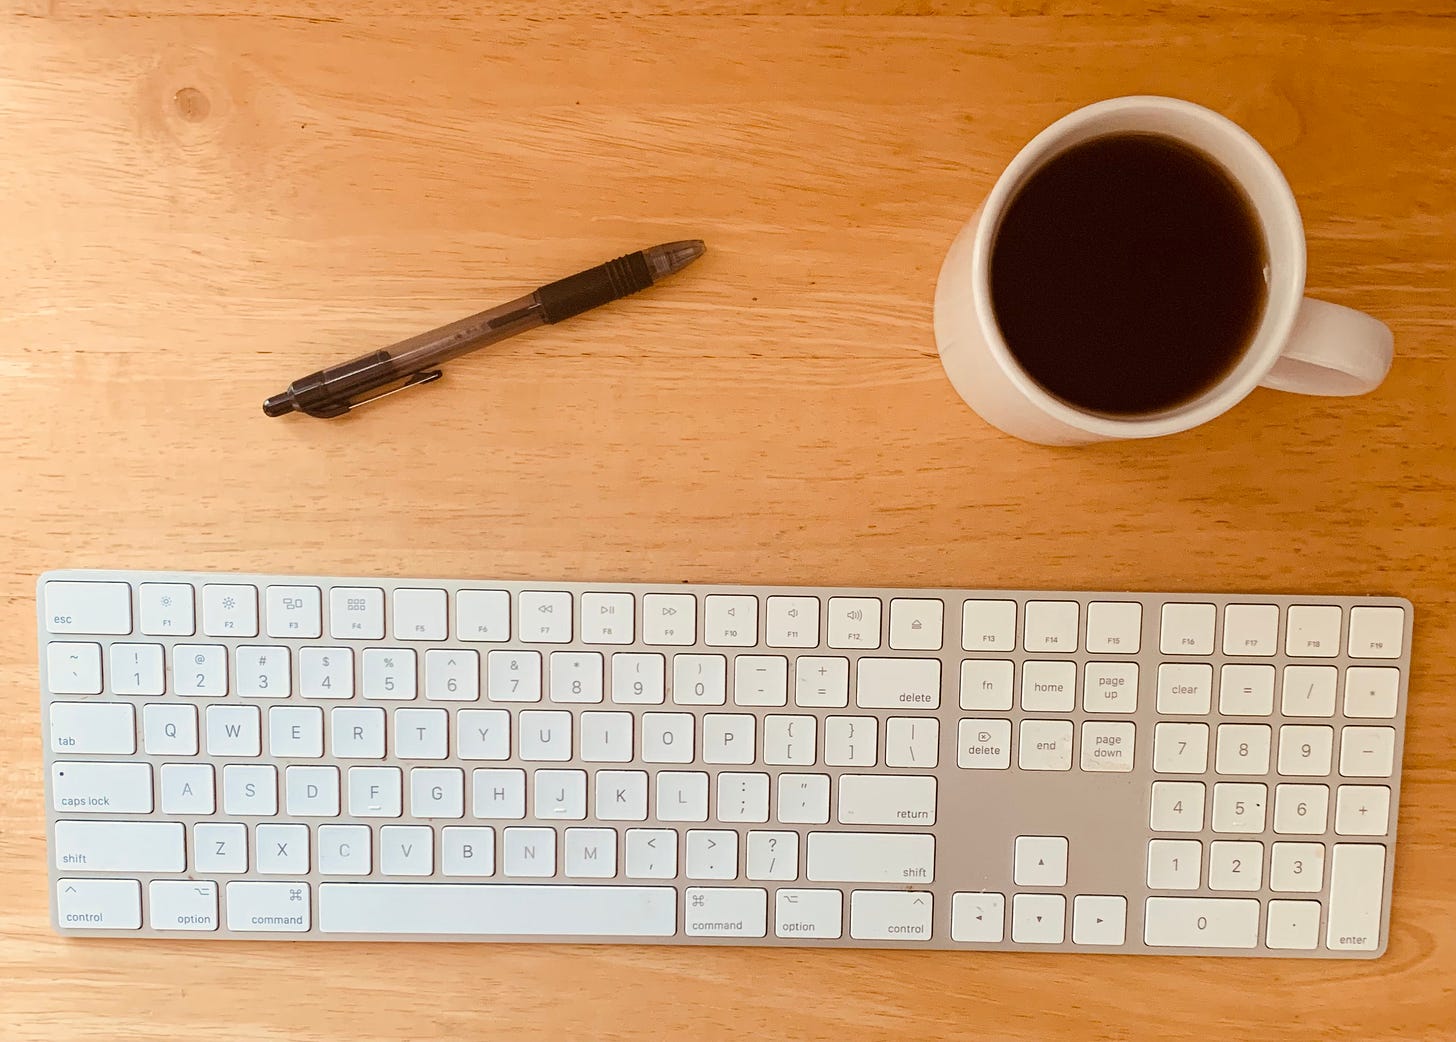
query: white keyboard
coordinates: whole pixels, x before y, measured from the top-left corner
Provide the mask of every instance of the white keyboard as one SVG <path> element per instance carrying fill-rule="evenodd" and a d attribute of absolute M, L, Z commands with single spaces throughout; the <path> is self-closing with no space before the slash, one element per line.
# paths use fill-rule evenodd
<path fill-rule="evenodd" d="M 65 570 L 44 575 L 37 586 L 53 925 L 68 935 L 255 939 L 537 940 L 1377 958 L 1386 948 L 1412 613 L 1402 598 L 539 583 Z"/>

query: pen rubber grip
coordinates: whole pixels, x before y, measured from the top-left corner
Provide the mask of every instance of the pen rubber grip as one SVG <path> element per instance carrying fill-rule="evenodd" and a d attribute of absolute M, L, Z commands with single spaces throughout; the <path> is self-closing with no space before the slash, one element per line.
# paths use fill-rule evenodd
<path fill-rule="evenodd" d="M 541 287 L 537 292 L 545 323 L 554 323 L 647 288 L 653 281 L 644 253 L 639 251 L 610 261 L 606 263 Z"/>

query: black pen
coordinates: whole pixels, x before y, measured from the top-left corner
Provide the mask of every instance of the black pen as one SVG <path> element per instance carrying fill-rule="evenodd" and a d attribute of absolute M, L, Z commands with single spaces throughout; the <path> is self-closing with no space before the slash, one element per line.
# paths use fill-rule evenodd
<path fill-rule="evenodd" d="M 682 269 L 705 252 L 703 240 L 685 240 L 651 247 L 556 281 L 520 298 L 294 381 L 287 390 L 264 401 L 263 410 L 270 417 L 298 411 L 320 418 L 338 417 L 358 406 L 412 386 L 441 378 L 440 364 L 543 324 L 555 323 L 639 291 Z"/>

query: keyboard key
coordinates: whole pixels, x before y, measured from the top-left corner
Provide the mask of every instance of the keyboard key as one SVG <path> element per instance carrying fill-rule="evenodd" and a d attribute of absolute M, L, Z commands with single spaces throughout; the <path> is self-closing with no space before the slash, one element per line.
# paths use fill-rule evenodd
<path fill-rule="evenodd" d="M 569 592 L 555 591 L 523 591 L 517 595 L 519 640 L 530 643 L 569 643 L 572 636 L 572 596 Z"/>
<path fill-rule="evenodd" d="M 795 675 L 795 704 L 801 707 L 842 708 L 848 706 L 848 686 L 849 662 L 848 658 L 803 656 L 797 659 Z"/>
<path fill-rule="evenodd" d="M 365 699 L 406 701 L 415 699 L 417 694 L 417 679 L 416 654 L 413 649 L 381 648 L 367 648 L 362 651 L 361 694 Z M 437 675 L 434 689 L 439 690 L 441 679 Z"/>
<path fill-rule="evenodd" d="M 1004 938 L 1005 895 L 998 893 L 971 892 L 954 894 L 952 901 L 952 939 L 956 941 L 978 943 L 1000 943 Z"/>
<path fill-rule="evenodd" d="M 145 762 L 100 762 L 56 761 L 51 765 L 51 783 L 52 805 L 55 810 L 70 813 L 113 813 L 150 814 L 153 807 L 152 766 Z"/>
<path fill-rule="evenodd" d="M 755 647 L 758 642 L 758 602 L 756 597 L 743 595 L 710 595 L 704 598 L 704 621 L 703 644 L 715 647 Z"/>
<path fill-rule="evenodd" d="M 549 696 L 551 701 L 559 703 L 601 703 L 604 697 L 603 676 L 604 663 L 602 654 L 593 652 L 552 652 L 549 661 Z"/>
<path fill-rule="evenodd" d="M 1085 721 L 1082 726 L 1081 755 L 1080 766 L 1083 771 L 1121 773 L 1132 772 L 1134 765 L 1135 735 L 1135 725 L 1129 722 Z"/>
<path fill-rule="evenodd" d="M 1346 777 L 1384 778 L 1393 774 L 1395 763 L 1394 759 L 1395 729 L 1388 727 L 1347 726 L 1342 729 L 1341 736 L 1339 773 Z"/>
<path fill-rule="evenodd" d="M 590 828 L 569 828 L 565 830 L 564 845 L 564 872 L 567 877 L 580 878 L 612 878 L 616 873 L 616 833 L 613 829 Z"/>
<path fill-rule="evenodd" d="M 1199 603 L 1168 603 L 1163 605 L 1161 612 L 1160 650 L 1163 654 L 1190 655 L 1207 655 L 1212 653 L 1214 648 L 1214 633 L 1217 610 L 1213 604 Z"/>
<path fill-rule="evenodd" d="M 403 759 L 444 759 L 448 754 L 448 713 L 442 709 L 425 709 L 404 708 L 395 710 L 393 715 L 394 733 L 394 756 Z M 528 726 L 523 718 L 522 727 Z"/>
<path fill-rule="evenodd" d="M 215 874 L 240 874 L 246 872 L 248 867 L 247 836 L 246 826 L 238 823 L 199 822 L 193 826 L 193 870 L 200 873 Z"/>
<path fill-rule="evenodd" d="M 434 870 L 433 851 L 433 830 L 426 826 L 385 826 L 379 830 L 380 872 L 385 875 L 398 876 L 430 876 Z"/>
<path fill-rule="evenodd" d="M 1147 945 L 1155 947 L 1251 948 L 1257 946 L 1261 904 L 1255 899 L 1223 898 L 1151 897 L 1146 899 L 1144 940 Z"/>
<path fill-rule="evenodd" d="M 542 658 L 540 652 L 492 650 L 487 655 L 486 695 L 491 702 L 540 702 L 542 695 Z"/>
<path fill-rule="evenodd" d="M 141 927 L 141 907 L 140 884 L 137 880 L 62 878 L 56 882 L 57 903 L 57 920 L 63 927 L 93 930 L 135 930 Z"/>
<path fill-rule="evenodd" d="M 1088 605 L 1086 651 L 1096 654 L 1111 654 L 1134 655 L 1139 652 L 1141 644 L 1142 606 L 1139 602 L 1105 602 L 1093 602 Z"/>
<path fill-rule="evenodd" d="M 810 716 L 770 714 L 763 719 L 762 759 L 765 764 L 781 766 L 812 766 L 816 761 L 817 718 Z"/>
<path fill-rule="evenodd" d="M 908 825 L 930 826 L 936 822 L 936 779 L 932 776 L 882 776 L 845 774 L 839 778 L 838 822 L 848 825 Z"/>
<path fill-rule="evenodd" d="M 362 825 L 325 825 L 319 827 L 317 834 L 318 860 L 319 873 L 326 875 L 362 876 L 370 874 L 372 841 L 370 827 Z"/>
<path fill-rule="evenodd" d="M 118 643 L 112 645 L 109 652 L 110 688 L 112 693 L 122 695 L 163 695 L 165 688 L 164 652 L 162 645 Z"/>
<path fill-rule="evenodd" d="M 236 693 L 241 697 L 274 698 L 285 698 L 290 696 L 292 689 L 292 679 L 289 648 L 277 646 L 242 646 L 237 648 L 234 658 L 234 680 Z"/>
<path fill-rule="evenodd" d="M 1154 781 L 1152 788 L 1150 826 L 1154 831 L 1173 832 L 1201 832 L 1204 824 L 1205 785 L 1200 782 L 1186 782 Z"/>
<path fill-rule="evenodd" d="M 709 879 L 730 880 L 736 878 L 738 871 L 737 862 L 738 832 L 724 830 L 689 830 L 686 837 L 685 876 L 691 879 Z"/>
<path fill-rule="evenodd" d="M 138 586 L 139 630 L 143 634 L 156 635 L 192 636 L 195 632 L 194 589 L 190 583 L 143 583 Z"/>
<path fill-rule="evenodd" d="M 1107 713 L 1130 713 L 1136 711 L 1138 688 L 1138 666 L 1134 663 L 1089 662 L 1085 667 L 1083 681 L 1083 707 L 1086 712 Z"/>
<path fill-rule="evenodd" d="M 674 656 L 673 669 L 673 702 L 679 705 L 724 705 L 727 699 L 726 658 L 720 655 L 694 655 L 680 654 Z"/>
<path fill-rule="evenodd" d="M 808 835 L 806 877 L 815 882 L 928 883 L 933 881 L 935 837 L 927 834 L 813 832 Z"/>
<path fill-rule="evenodd" d="M 1279 616 L 1279 606 L 1264 604 L 1227 604 L 1224 610 L 1223 653 L 1230 656 L 1267 656 L 1276 654 Z"/>
<path fill-rule="evenodd" d="M 385 636 L 385 600 L 383 589 L 358 587 L 336 587 L 330 590 L 329 602 L 330 612 L 330 636 L 334 639 L 378 640 Z"/>
<path fill-rule="evenodd" d="M 819 621 L 820 603 L 817 597 L 776 596 L 767 598 L 767 617 L 765 639 L 767 646 L 775 648 L 798 648 L 805 649 L 817 647 L 819 642 Z"/>
<path fill-rule="evenodd" d="M 1276 787 L 1274 821 L 1274 832 L 1287 835 L 1321 835 L 1325 831 L 1328 817 L 1329 787 L 1322 785 L 1299 785 L 1281 784 Z"/>
<path fill-rule="evenodd" d="M 282 706 L 274 705 L 268 710 L 269 755 L 281 758 L 320 758 L 323 754 L 323 712 L 321 708 L 309 706 Z"/>
<path fill-rule="evenodd" d="M 1119 946 L 1125 943 L 1127 899 L 1121 896 L 1080 895 L 1075 898 L 1072 937 L 1073 943 L 1091 946 Z"/>
<path fill-rule="evenodd" d="M 185 869 L 184 829 L 181 823 L 156 821 L 136 822 L 109 820 L 74 821 L 62 820 L 55 823 L 52 851 L 55 868 L 70 871 L 133 873 L 178 873 Z"/>
<path fill-rule="evenodd" d="M 1212 667 L 1205 663 L 1164 663 L 1159 666 L 1158 679 L 1157 709 L 1159 713 L 1178 715 L 1204 715 L 1210 711 L 1212 694 Z"/>
<path fill-rule="evenodd" d="M 787 704 L 787 659 L 780 656 L 750 655 L 738 655 L 734 662 L 734 703 L 740 706 L 783 706 Z"/>
<path fill-rule="evenodd" d="M 541 769 L 533 773 L 534 794 L 532 810 L 536 818 L 547 820 L 583 820 L 586 816 L 586 772 L 577 770 L 555 770 Z M 460 814 L 437 814 L 436 816 L 458 817 Z M 415 812 L 418 817 L 432 816 Z"/>
<path fill-rule="evenodd" d="M 71 754 L 132 754 L 136 748 L 135 707 L 126 703 L 96 703 L 52 702 L 49 708 L 50 747 L 53 751 Z"/>
<path fill-rule="evenodd" d="M 1263 845 L 1258 842 L 1243 842 L 1217 841 L 1210 844 L 1208 883 L 1210 890 L 1257 891 L 1262 887 L 1263 863 Z"/>
<path fill-rule="evenodd" d="M 888 891 L 854 890 L 850 898 L 850 936 L 856 939 L 872 940 L 929 941 L 932 935 L 933 894 L 920 891 Z"/>
<path fill-rule="evenodd" d="M 944 602 L 937 599 L 894 598 L 890 604 L 889 645 L 894 650 L 938 651 L 943 646 Z"/>
<path fill-rule="evenodd" d="M 1027 720 L 1022 721 L 1020 727 L 1018 765 L 1024 770 L 1047 771 L 1068 771 L 1072 767 L 1073 726 L 1070 721 Z"/>
<path fill-rule="evenodd" d="M 885 762 L 887 766 L 897 768 L 909 768 L 921 770 L 936 768 L 939 761 L 939 721 L 933 718 L 893 717 L 886 721 Z M 868 763 L 862 765 L 873 766 L 873 750 L 871 749 Z"/>
<path fill-rule="evenodd" d="M 629 593 L 604 593 L 590 592 L 581 595 L 581 640 L 586 644 L 629 645 L 634 641 L 634 631 L 635 598 Z"/>
<path fill-rule="evenodd" d="M 831 597 L 828 606 L 828 647 L 835 648 L 871 650 L 881 647 L 881 600 L 871 597 Z"/>
<path fill-rule="evenodd" d="M 714 713 L 703 716 L 703 740 L 701 757 L 706 764 L 752 764 L 757 756 L 755 738 L 757 718 L 751 714 L 735 714 Z"/>
<path fill-rule="evenodd" d="M 226 903 L 227 929 L 238 932 L 307 932 L 311 926 L 311 893 L 309 884 L 301 882 L 269 882 L 236 881 L 226 884 Z"/>
<path fill-rule="evenodd" d="M 775 935 L 782 938 L 841 938 L 843 929 L 842 912 L 843 899 L 841 891 L 832 889 L 800 889 L 784 888 L 777 891 L 775 897 Z"/>
<path fill-rule="evenodd" d="M 670 937 L 676 932 L 677 891 L 673 888 L 589 885 L 428 884 L 364 883 L 326 883 L 319 886 L 319 930 L 324 933 L 421 934 L 602 937 L 611 936 Z"/>
<path fill-rule="evenodd" d="M 1278 773 L 1288 776 L 1323 776 L 1329 774 L 1331 763 L 1334 728 L 1324 726 L 1286 725 L 1279 729 Z"/>
<path fill-rule="evenodd" d="M 1080 605 L 1074 601 L 1027 601 L 1025 611 L 1024 650 L 1031 652 L 1051 652 L 1072 653 L 1078 650 L 1078 630 L 1080 615 Z"/>
<path fill-rule="evenodd" d="M 617 653 L 612 656 L 612 701 L 621 704 L 662 704 L 665 699 L 665 657 L 659 654 Z"/>
<path fill-rule="evenodd" d="M 227 694 L 228 689 L 226 649 L 220 645 L 187 645 L 179 644 L 172 647 L 172 671 L 174 690 L 176 694 L 189 697 L 221 697 Z"/>
<path fill-rule="evenodd" d="M 1268 904 L 1268 915 L 1266 933 L 1266 943 L 1270 949 L 1313 950 L 1318 946 L 1321 905 L 1316 901 L 1271 900 Z"/>
<path fill-rule="evenodd" d="M 1076 663 L 1067 661 L 1025 661 L 1022 666 L 1021 701 L 1022 709 L 1031 712 L 1071 712 L 1076 703 L 1076 684 L 1077 668 Z"/>
<path fill-rule="evenodd" d="M 309 831 L 307 825 L 266 823 L 257 825 L 254 831 L 255 846 L 254 861 L 257 873 L 266 874 L 299 875 L 308 873 L 310 864 Z"/>
<path fill-rule="evenodd" d="M 1013 600 L 967 600 L 963 606 L 961 647 L 967 651 L 1009 651 L 1015 648 L 1017 605 Z"/>
<path fill-rule="evenodd" d="M 1322 843 L 1274 843 L 1272 849 L 1269 885 L 1271 890 L 1281 892 L 1320 893 L 1323 887 L 1325 848 Z"/>
<path fill-rule="evenodd" d="M 200 880 L 152 880 L 148 887 L 149 924 L 153 929 L 165 931 L 200 932 L 218 930 L 218 888 L 215 882 Z"/>
<path fill-rule="evenodd" d="M 1148 844 L 1147 884 L 1150 889 L 1171 890 L 1197 890 L 1201 883 L 1202 843 L 1196 840 L 1167 840 L 1153 839 Z"/>
<path fill-rule="evenodd" d="M 321 605 L 321 590 L 315 586 L 278 586 L 267 586 L 265 593 L 266 620 L 266 633 L 272 638 L 316 639 L 322 636 Z"/>
<path fill-rule="evenodd" d="M 708 774 L 697 772 L 661 771 L 656 776 L 656 815 L 659 820 L 666 821 L 700 822 L 708 820 Z"/>
<path fill-rule="evenodd" d="M 465 642 L 504 642 L 510 639 L 510 594 L 501 590 L 459 590 L 456 595 L 456 638 Z"/>
<path fill-rule="evenodd" d="M 1020 836 L 1015 840 L 1014 881 L 1019 886 L 1035 886 L 1052 887 L 1065 885 L 1067 877 L 1068 843 L 1066 837 L 1044 836 Z"/>
<path fill-rule="evenodd" d="M 1399 658 L 1403 651 L 1403 638 L 1405 622 L 1405 610 L 1399 607 L 1358 606 L 1351 609 L 1348 644 L 1350 657 L 1389 659 Z"/>
<path fill-rule="evenodd" d="M 293 765 L 285 768 L 286 813 L 294 817 L 334 817 L 340 813 L 339 771 L 337 767 L 316 765 Z M 418 817 L 428 816 L 415 806 L 413 813 Z"/>
<path fill-rule="evenodd" d="M 744 822 L 763 823 L 769 820 L 769 778 L 768 774 L 727 772 L 717 775 L 717 819 L 726 822 Z"/>
<path fill-rule="evenodd" d="M 1334 657 L 1339 654 L 1342 611 L 1340 607 L 1331 605 L 1292 605 L 1287 610 L 1286 653 L 1293 657 Z"/>
<path fill-rule="evenodd" d="M 1065 936 L 1066 899 L 1061 894 L 1017 894 L 1013 896 L 1012 921 L 1012 940 L 1018 943 L 1039 944 L 1061 944 Z"/>
<path fill-rule="evenodd" d="M 1383 901 L 1386 847 L 1376 844 L 1342 844 L 1334 845 L 1330 863 L 1330 876 L 1326 944 L 1331 950 L 1377 950 L 1380 945 L 1381 906 Z"/>
<path fill-rule="evenodd" d="M 1268 787 L 1262 784 L 1219 783 L 1214 786 L 1212 825 L 1214 832 L 1258 834 L 1264 831 Z"/>
<path fill-rule="evenodd" d="M 1398 703 L 1399 674 L 1396 669 L 1387 667 L 1350 667 L 1345 672 L 1344 715 L 1351 718 L 1376 718 L 1393 719 L 1396 715 Z"/>
<path fill-rule="evenodd" d="M 396 589 L 392 595 L 394 636 L 400 640 L 439 641 L 446 640 L 448 633 L 447 605 L 449 597 L 444 589 Z"/>
<path fill-rule="evenodd" d="M 864 717 L 834 716 L 825 721 L 824 763 L 829 766 L 873 767 L 877 763 L 878 719 L 874 717 Z M 887 738 L 887 755 L 890 743 Z"/>
<path fill-rule="evenodd" d="M 1330 717 L 1335 713 L 1337 672 L 1333 666 L 1301 666 L 1285 666 L 1283 677 L 1283 690 L 1281 710 L 1285 716 L 1298 717 Z"/>
<path fill-rule="evenodd" d="M 1338 835 L 1365 836 L 1382 836 L 1388 833 L 1391 790 L 1385 786 L 1346 785 L 1338 788 L 1335 829 Z"/>
<path fill-rule="evenodd" d="M 506 876 L 533 878 L 549 878 L 555 874 L 556 866 L 555 830 L 551 828 L 514 827 L 503 830 L 502 871 Z"/>
<path fill-rule="evenodd" d="M 197 708 L 192 705 L 169 703 L 145 705 L 143 709 L 143 745 L 145 752 L 152 755 L 189 756 L 197 754 L 198 748 Z"/>
<path fill-rule="evenodd" d="M 353 651 L 347 648 L 304 647 L 299 650 L 299 693 L 303 698 L 344 699 L 353 697 L 354 692 Z"/>
<path fill-rule="evenodd" d="M 504 760 L 509 758 L 510 746 L 510 715 L 504 710 L 467 710 L 459 711 L 456 718 L 457 755 L 464 760 Z"/>
<path fill-rule="evenodd" d="M 856 703 L 859 708 L 918 709 L 932 710 L 940 707 L 940 659 L 872 658 L 861 658 L 858 663 L 856 693 Z"/>
<path fill-rule="evenodd" d="M 769 831 L 753 831 L 748 834 L 747 853 L 745 872 L 747 878 L 754 880 L 795 880 L 798 876 L 798 862 L 799 834 L 795 832 Z"/>
<path fill-rule="evenodd" d="M 1006 711 L 1012 709 L 1014 688 L 1014 664 L 1008 660 L 989 660 L 969 659 L 962 662 L 960 677 L 960 705 L 962 709 L 972 711 Z"/>
<path fill-rule="evenodd" d="M 450 826 L 441 830 L 441 873 L 448 876 L 490 877 L 495 871 L 494 859 L 495 829 L 488 826 Z"/>
<path fill-rule="evenodd" d="M 43 586 L 44 620 L 47 633 L 72 634 L 125 635 L 132 631 L 131 588 L 126 582 L 103 582 L 50 580 Z"/>
<path fill-rule="evenodd" d="M 1218 731 L 1215 765 L 1217 773 L 1228 775 L 1263 775 L 1269 771 L 1272 734 L 1271 727 L 1261 725 L 1220 724 Z"/>
<path fill-rule="evenodd" d="M 230 764 L 223 767 L 223 811 L 230 816 L 248 816 L 265 817 L 275 815 L 278 809 L 277 792 L 277 769 L 271 765 L 242 765 Z"/>
<path fill-rule="evenodd" d="M 1229 716 L 1268 716 L 1273 712 L 1274 698 L 1275 670 L 1273 666 L 1241 664 L 1224 665 L 1220 675 L 1220 692 L 1219 707 L 1222 714 Z"/>
<path fill-rule="evenodd" d="M 1006 770 L 1010 765 L 1011 737 L 1011 725 L 1009 720 L 999 719 L 969 718 L 960 720 L 958 732 L 957 763 L 961 768 Z"/>
<path fill-rule="evenodd" d="M 648 763 L 688 764 L 693 762 L 695 747 L 694 739 L 695 717 L 688 713 L 645 713 L 641 718 L 642 737 L 641 758 Z"/>
<path fill-rule="evenodd" d="M 214 767 L 210 764 L 190 764 L 171 763 L 160 766 L 160 800 L 162 813 L 173 815 L 209 815 L 215 812 L 216 807 Z"/>
<path fill-rule="evenodd" d="M 492 819 L 519 820 L 525 818 L 525 772 L 518 769 L 477 769 L 472 771 L 472 813 L 475 818 Z"/>
<path fill-rule="evenodd" d="M 229 637 L 256 637 L 259 631 L 258 622 L 258 589 L 252 585 L 234 584 L 209 584 L 202 587 L 202 611 L 203 633 L 208 636 Z"/>
<path fill-rule="evenodd" d="M 596 797 L 595 817 L 603 820 L 622 821 L 641 821 L 647 818 L 647 773 L 640 771 L 599 771 L 593 780 Z M 720 786 L 724 776 L 720 775 Z"/>
<path fill-rule="evenodd" d="M 784 774 L 779 776 L 777 818 L 781 823 L 808 824 L 825 824 L 829 819 L 830 778 L 826 775 L 814 774 Z"/>
<path fill-rule="evenodd" d="M 224 757 L 256 757 L 261 755 L 261 715 L 258 706 L 246 705 L 214 704 L 206 707 L 205 716 L 206 748 L 209 755 Z"/>
<path fill-rule="evenodd" d="M 52 642 L 47 644 L 47 665 L 46 678 L 48 691 L 57 694 L 100 694 L 102 690 L 102 650 L 100 644 L 73 642 Z"/>
<path fill-rule="evenodd" d="M 330 748 L 333 756 L 342 759 L 382 759 L 385 754 L 385 713 L 382 708 L 370 707 L 336 707 L 330 710 Z"/>
<path fill-rule="evenodd" d="M 767 893 L 761 889 L 690 887 L 685 892 L 684 931 L 685 936 L 722 937 L 766 937 Z"/>
<path fill-rule="evenodd" d="M 402 813 L 402 771 L 395 767 L 349 767 L 348 772 L 349 812 L 352 817 L 399 817 Z M 488 816 L 479 812 L 477 799 L 476 816 L 483 817 Z"/>
<path fill-rule="evenodd" d="M 696 597 L 692 594 L 646 594 L 643 598 L 643 642 L 650 645 L 688 646 L 696 642 Z"/>
<path fill-rule="evenodd" d="M 563 711 L 524 711 L 519 714 L 518 755 L 522 760 L 559 762 L 570 760 L 572 756 L 572 739 L 573 719 L 571 713 Z M 691 744 L 689 731 L 689 749 Z"/>
<path fill-rule="evenodd" d="M 677 876 L 677 855 L 678 833 L 670 829 L 629 829 L 626 835 L 626 877 L 634 879 L 671 879 Z M 674 896 L 676 890 L 669 890 Z"/>

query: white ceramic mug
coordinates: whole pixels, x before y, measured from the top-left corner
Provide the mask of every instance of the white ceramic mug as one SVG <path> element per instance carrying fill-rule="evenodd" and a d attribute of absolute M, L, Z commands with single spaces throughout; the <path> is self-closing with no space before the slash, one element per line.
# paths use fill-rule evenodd
<path fill-rule="evenodd" d="M 1277 164 L 1249 133 L 1225 117 L 1193 103 L 1164 97 L 1136 96 L 1102 101 L 1071 113 L 1041 132 L 1016 155 L 975 215 L 956 237 L 943 263 L 936 289 L 933 326 L 943 365 L 957 391 L 983 418 L 1003 431 L 1029 441 L 1061 445 L 1166 435 L 1195 427 L 1229 410 L 1258 386 L 1315 395 L 1357 395 L 1375 389 L 1387 374 L 1393 353 L 1392 333 L 1383 323 L 1359 311 L 1303 297 L 1306 269 L 1305 235 L 1295 199 Z M 1001 334 L 993 312 L 988 271 L 993 242 L 1008 204 L 1028 178 L 1050 158 L 1083 141 L 1112 133 L 1150 132 L 1180 140 L 1212 157 L 1243 187 L 1261 226 L 1268 256 L 1268 295 L 1262 320 L 1239 359 L 1222 380 L 1195 399 L 1166 411 L 1135 417 L 1115 417 L 1082 410 L 1046 392 L 1017 363 Z"/>

